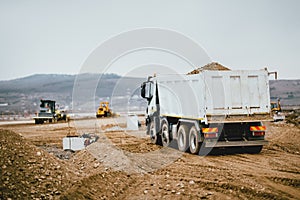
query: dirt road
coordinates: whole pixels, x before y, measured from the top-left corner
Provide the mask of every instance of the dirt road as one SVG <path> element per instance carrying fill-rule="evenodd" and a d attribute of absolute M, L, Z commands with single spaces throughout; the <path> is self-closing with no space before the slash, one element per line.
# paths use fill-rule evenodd
<path fill-rule="evenodd" d="M 300 129 L 294 125 L 282 123 L 275 123 L 266 124 L 268 129 L 266 136 L 269 143 L 260 154 L 254 154 L 236 153 L 236 149 L 226 150 L 218 150 L 207 156 L 197 156 L 183 153 L 171 148 L 163 148 L 152 144 L 144 134 L 144 127 L 139 131 L 124 131 L 124 119 L 114 119 L 82 120 L 69 123 L 35 125 L 31 124 L 19 125 L 3 125 L 0 135 L 1 177 L 0 188 L 0 199 L 17 198 L 24 197 L 30 199 L 34 198 L 45 199 L 300 199 Z M 84 150 L 73 154 L 62 151 L 62 138 L 69 134 L 82 134 L 85 133 L 95 133 L 100 136 L 98 141 L 90 145 Z"/>

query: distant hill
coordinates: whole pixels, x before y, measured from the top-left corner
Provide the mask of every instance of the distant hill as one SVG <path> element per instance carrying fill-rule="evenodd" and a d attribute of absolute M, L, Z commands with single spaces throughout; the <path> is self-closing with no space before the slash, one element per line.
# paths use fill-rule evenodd
<path fill-rule="evenodd" d="M 27 113 L 31 114 L 38 110 L 38 107 L 40 99 L 55 99 L 60 106 L 77 107 L 81 109 L 87 109 L 91 110 L 91 105 L 98 105 L 99 101 L 105 100 L 114 101 L 114 105 L 125 108 L 128 104 L 128 98 L 134 97 L 134 104 L 137 108 L 141 108 L 145 106 L 145 101 L 142 101 L 139 95 L 139 89 L 141 82 L 145 80 L 140 78 L 122 77 L 115 74 L 81 74 L 80 76 L 72 75 L 50 74 L 38 74 L 27 77 L 5 81 L 0 81 L 0 114 L 7 113 L 25 114 Z M 300 105 L 300 80 L 270 80 L 270 91 L 271 99 L 275 100 L 280 97 L 283 106 L 290 105 Z M 74 86 L 80 88 L 81 93 L 76 94 L 76 103 L 74 101 L 73 94 Z M 94 96 L 86 95 L 86 90 L 92 90 Z M 121 98 L 127 96 L 127 99 Z M 72 105 L 73 102 L 77 105 Z M 109 98 L 113 96 L 113 99 Z"/>
<path fill-rule="evenodd" d="M 280 98 L 281 102 L 281 103 L 283 106 L 294 105 L 300 105 L 300 79 L 296 79 L 298 80 L 270 80 L 270 95 L 272 100 L 276 100 L 276 99 Z"/>
<path fill-rule="evenodd" d="M 96 101 L 96 105 L 101 100 L 106 100 L 113 95 L 116 96 L 123 96 L 128 95 L 128 88 L 136 88 L 140 86 L 142 79 L 126 77 L 121 77 L 115 74 L 90 74 L 73 75 L 49 74 L 39 74 L 17 79 L 5 81 L 0 81 L 0 113 L 15 113 L 19 114 L 26 113 L 33 113 L 37 111 L 40 99 L 54 99 L 60 106 L 64 107 L 66 106 L 70 108 L 72 107 L 73 91 L 74 87 L 80 87 L 82 86 L 87 87 L 82 89 L 83 92 L 91 88 L 95 88 L 95 92 L 93 89 L 93 101 Z M 83 95 L 79 95 L 78 99 L 82 102 L 76 102 L 82 105 L 85 104 L 92 104 L 91 99 L 87 99 L 87 97 Z"/>
<path fill-rule="evenodd" d="M 51 74 L 38 74 L 22 78 L 5 81 L 0 81 L 0 93 L 13 92 L 21 92 L 27 94 L 38 92 L 56 92 L 61 93 L 72 92 L 74 81 L 77 75 L 71 75 Z M 82 77 L 85 77 L 86 80 L 95 80 L 99 79 L 100 74 L 83 74 Z M 108 74 L 103 76 L 103 79 L 107 80 L 111 80 L 121 78 L 114 74 Z"/>

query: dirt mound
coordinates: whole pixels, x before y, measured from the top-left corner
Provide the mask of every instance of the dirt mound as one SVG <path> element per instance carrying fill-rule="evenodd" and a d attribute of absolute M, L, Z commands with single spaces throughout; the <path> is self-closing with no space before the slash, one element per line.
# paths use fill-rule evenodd
<path fill-rule="evenodd" d="M 70 184 L 70 177 L 74 176 L 72 172 L 64 167 L 64 162 L 57 159 L 48 153 L 30 144 L 19 135 L 14 132 L 5 130 L 0 130 L 0 168 L 1 172 L 0 187 L 0 198 L 5 199 L 9 198 L 16 199 L 32 199 L 36 198 L 49 199 L 59 196 L 66 187 L 66 186 Z"/>
<path fill-rule="evenodd" d="M 98 133 L 100 139 L 83 150 L 75 153 L 67 160 L 61 160 L 43 150 L 45 145 L 49 146 L 48 140 L 52 148 L 61 149 L 61 140 L 67 133 L 62 124 L 46 124 L 39 126 L 33 124 L 29 126 L 19 125 L 5 127 L 23 135 L 22 136 L 10 131 L 0 130 L 0 199 L 131 199 L 280 199 L 300 199 L 299 192 L 300 176 L 299 172 L 300 154 L 299 138 L 300 128 L 292 123 L 280 122 L 270 123 L 263 124 L 267 127 L 266 138 L 270 143 L 263 148 L 261 154 L 233 153 L 227 153 L 220 149 L 221 153 L 205 156 L 199 156 L 183 153 L 171 148 L 163 148 L 152 144 L 137 132 L 109 131 Z M 89 125 L 95 121 L 83 121 L 75 128 L 82 133 L 93 132 L 94 128 Z M 102 124 L 113 124 L 110 119 L 100 119 L 98 127 Z"/>
<path fill-rule="evenodd" d="M 294 110 L 294 111 L 287 114 L 286 118 L 286 122 L 292 124 L 296 125 L 296 126 L 300 127 L 300 110 Z"/>
<path fill-rule="evenodd" d="M 193 74 L 198 74 L 203 71 L 207 70 L 212 71 L 223 71 L 230 70 L 230 69 L 216 62 L 211 62 L 213 63 L 210 63 L 204 66 L 194 70 L 188 73 L 188 75 Z"/>
<path fill-rule="evenodd" d="M 295 125 L 292 123 L 278 122 L 274 122 L 276 123 L 267 124 L 266 122 L 267 127 L 267 131 L 269 132 L 266 139 L 269 141 L 269 145 L 266 147 L 272 150 L 278 150 L 289 153 L 299 155 L 300 153 L 300 137 L 299 139 L 300 132 L 300 128 Z"/>
<path fill-rule="evenodd" d="M 68 164 L 72 165 L 74 168 L 74 173 L 79 176 L 84 177 L 91 176 L 98 173 L 101 173 L 107 169 L 93 156 L 85 149 L 83 150 L 75 153 L 75 155 L 69 160 Z"/>
<path fill-rule="evenodd" d="M 64 193 L 60 198 L 65 200 L 70 199 L 122 199 L 121 196 L 126 195 L 126 191 L 131 184 L 135 182 L 135 181 L 131 176 L 119 171 L 113 171 L 107 170 L 107 171 L 90 176 L 81 180 Z"/>
<path fill-rule="evenodd" d="M 117 147 L 125 151 L 127 151 L 133 153 L 144 153 L 159 150 L 161 146 L 155 145 L 147 138 L 139 138 L 120 132 L 110 132 L 105 134 Z"/>

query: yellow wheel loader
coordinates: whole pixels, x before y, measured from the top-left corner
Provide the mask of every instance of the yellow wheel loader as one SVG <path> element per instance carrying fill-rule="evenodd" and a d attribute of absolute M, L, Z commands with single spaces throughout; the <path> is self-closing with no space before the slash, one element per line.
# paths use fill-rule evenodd
<path fill-rule="evenodd" d="M 112 113 L 110 108 L 109 107 L 109 102 L 100 102 L 100 106 L 99 106 L 97 111 L 96 113 L 96 117 L 98 118 L 103 117 L 107 117 L 111 116 Z"/>

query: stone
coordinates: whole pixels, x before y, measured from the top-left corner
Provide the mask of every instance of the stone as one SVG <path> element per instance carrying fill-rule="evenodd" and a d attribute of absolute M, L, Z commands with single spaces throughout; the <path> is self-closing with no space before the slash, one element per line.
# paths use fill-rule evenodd
<path fill-rule="evenodd" d="M 190 181 L 189 182 L 190 185 L 192 185 L 196 183 L 192 180 Z"/>

